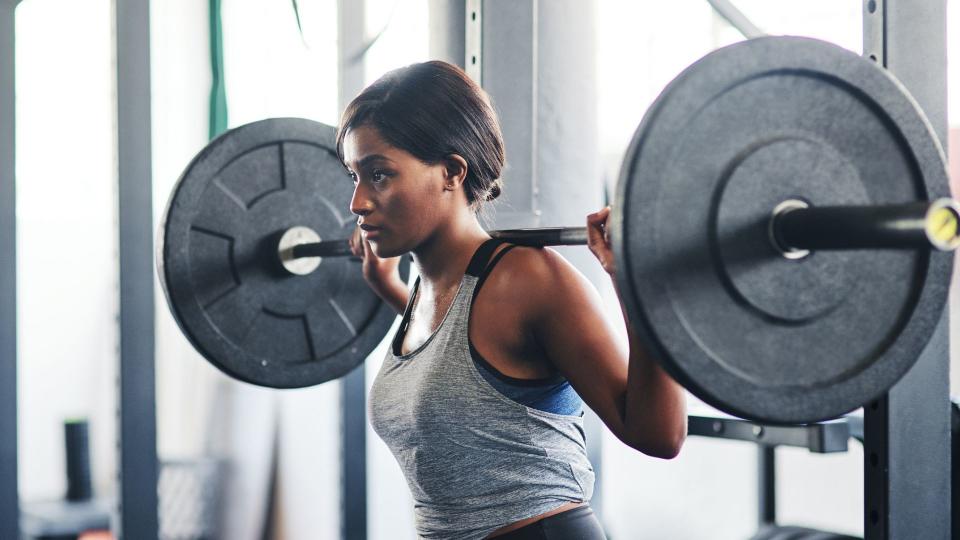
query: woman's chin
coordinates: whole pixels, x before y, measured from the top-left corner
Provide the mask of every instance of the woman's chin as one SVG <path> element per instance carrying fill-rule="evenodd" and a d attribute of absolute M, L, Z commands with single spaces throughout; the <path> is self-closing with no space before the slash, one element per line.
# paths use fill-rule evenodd
<path fill-rule="evenodd" d="M 407 252 L 404 250 L 398 249 L 394 246 L 390 246 L 387 244 L 371 240 L 370 244 L 373 254 L 382 259 L 385 258 L 390 258 L 402 255 Z"/>

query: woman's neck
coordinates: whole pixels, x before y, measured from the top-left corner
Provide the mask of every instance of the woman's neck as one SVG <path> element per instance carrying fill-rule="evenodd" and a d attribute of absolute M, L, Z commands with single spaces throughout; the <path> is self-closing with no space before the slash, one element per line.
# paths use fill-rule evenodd
<path fill-rule="evenodd" d="M 412 254 L 423 285 L 433 288 L 450 286 L 459 282 L 474 252 L 481 243 L 490 237 L 481 226 L 473 212 L 468 212 L 457 219 L 452 220 L 432 237 L 415 249 Z"/>

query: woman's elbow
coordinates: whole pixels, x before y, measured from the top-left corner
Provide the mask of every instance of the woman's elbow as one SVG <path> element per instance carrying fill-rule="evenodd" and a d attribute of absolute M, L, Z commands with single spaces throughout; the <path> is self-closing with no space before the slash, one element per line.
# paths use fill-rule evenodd
<path fill-rule="evenodd" d="M 681 427 L 679 427 L 671 433 L 664 433 L 654 438 L 644 437 L 633 438 L 625 442 L 633 448 L 651 457 L 668 460 L 674 458 L 679 454 L 686 439 L 687 431 L 685 421 Z"/>
<path fill-rule="evenodd" d="M 686 439 L 686 430 L 671 441 L 663 446 L 658 454 L 654 456 L 666 460 L 672 459 L 678 456 Z"/>
<path fill-rule="evenodd" d="M 651 445 L 641 448 L 634 447 L 638 450 L 651 457 L 667 460 L 673 459 L 679 455 L 685 439 L 684 435 L 675 440 L 669 441 L 660 441 L 655 445 Z"/>

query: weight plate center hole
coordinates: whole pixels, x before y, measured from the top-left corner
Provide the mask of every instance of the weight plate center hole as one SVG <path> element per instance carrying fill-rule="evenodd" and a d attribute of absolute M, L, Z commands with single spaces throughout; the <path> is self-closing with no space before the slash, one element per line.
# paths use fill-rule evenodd
<path fill-rule="evenodd" d="M 317 269 L 322 261 L 322 257 L 304 257 L 298 258 L 294 257 L 294 248 L 299 245 L 321 242 L 321 238 L 316 232 L 306 226 L 293 226 L 282 235 L 278 244 L 278 256 L 281 264 L 291 275 L 309 275 Z"/>
<path fill-rule="evenodd" d="M 791 260 L 797 260 L 802 259 L 810 255 L 811 251 L 802 249 L 797 249 L 787 245 L 783 241 L 777 230 L 777 222 L 780 217 L 793 210 L 809 208 L 811 206 L 806 202 L 799 199 L 789 199 L 780 203 L 774 208 L 769 221 L 768 232 L 768 236 L 773 247 L 784 257 Z"/>

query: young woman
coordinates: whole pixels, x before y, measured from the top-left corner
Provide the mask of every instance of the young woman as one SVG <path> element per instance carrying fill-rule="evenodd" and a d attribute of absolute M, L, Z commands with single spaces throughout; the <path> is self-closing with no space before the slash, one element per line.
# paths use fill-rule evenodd
<path fill-rule="evenodd" d="M 404 318 L 370 393 L 370 422 L 396 456 L 413 494 L 418 535 L 425 538 L 497 538 L 600 539 L 606 536 L 589 507 L 595 477 L 585 451 L 581 397 L 621 441 L 649 455 L 669 459 L 677 454 L 687 433 L 684 394 L 631 335 L 627 352 L 620 344 L 592 285 L 553 249 L 510 246 L 490 239 L 476 217 L 482 204 L 499 196 L 505 149 L 498 121 L 485 93 L 458 68 L 442 62 L 426 62 L 390 72 L 359 94 L 345 110 L 337 137 L 338 154 L 356 185 L 350 208 L 358 217 L 358 232 L 351 241 L 355 254 L 362 256 L 365 281 Z M 616 265 L 605 233 L 609 207 L 587 217 L 591 249 L 609 275 L 615 275 Z M 398 256 L 411 252 L 420 276 L 410 292 L 398 276 Z"/>

